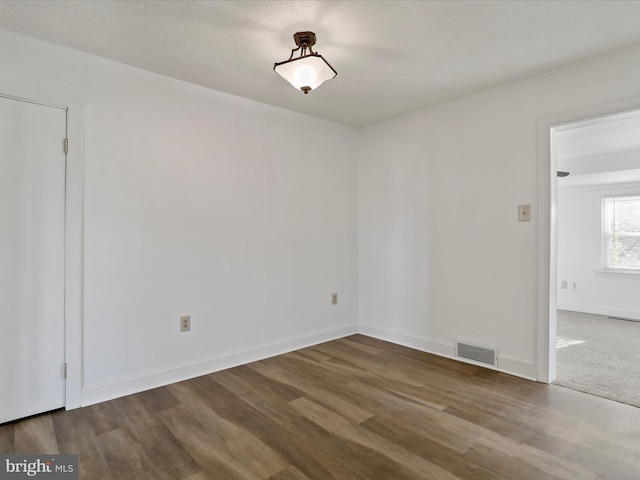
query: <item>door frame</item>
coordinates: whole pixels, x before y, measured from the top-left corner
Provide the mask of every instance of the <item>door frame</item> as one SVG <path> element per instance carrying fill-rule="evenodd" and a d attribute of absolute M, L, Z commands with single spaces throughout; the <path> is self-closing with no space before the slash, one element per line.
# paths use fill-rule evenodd
<path fill-rule="evenodd" d="M 69 147 L 65 164 L 65 252 L 64 267 L 65 271 L 64 290 L 64 327 L 65 361 L 67 365 L 67 376 L 65 384 L 65 409 L 72 409 L 82 406 L 82 396 L 83 360 L 82 351 L 83 339 L 82 334 L 83 312 L 82 290 L 83 274 L 83 214 L 84 172 L 84 103 L 78 98 L 25 85 L 0 81 L 0 93 L 4 97 L 66 109 L 66 128 Z"/>
<path fill-rule="evenodd" d="M 640 109 L 640 95 L 555 113 L 541 118 L 538 122 L 538 145 L 537 200 L 540 216 L 537 228 L 538 245 L 537 250 L 538 263 L 537 334 L 537 381 L 544 383 L 554 382 L 556 375 L 556 347 L 557 274 L 557 184 L 556 133 L 563 125 Z"/>

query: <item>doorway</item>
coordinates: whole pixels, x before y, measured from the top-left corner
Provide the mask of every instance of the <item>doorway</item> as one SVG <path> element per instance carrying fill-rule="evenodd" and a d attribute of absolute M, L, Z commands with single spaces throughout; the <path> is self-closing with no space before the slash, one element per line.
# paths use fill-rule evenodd
<path fill-rule="evenodd" d="M 0 339 L 0 357 L 3 367 L 0 371 L 0 381 L 3 391 L 0 401 L 0 423 L 63 407 L 65 403 L 65 193 L 66 156 L 63 145 L 67 130 L 67 108 L 6 96 L 0 96 L 0 243 L 0 315 L 3 333 Z"/>
<path fill-rule="evenodd" d="M 640 109 L 602 116 L 552 127 L 552 165 L 566 176 L 558 176 L 551 195 L 555 200 L 555 228 L 557 236 L 555 269 L 557 274 L 555 289 L 557 312 L 549 312 L 555 323 L 549 329 L 558 332 L 555 343 L 557 384 L 596 395 L 639 406 L 638 388 L 629 388 L 629 382 L 635 379 L 634 354 L 640 349 L 640 321 L 640 298 L 637 294 L 640 288 Z"/>

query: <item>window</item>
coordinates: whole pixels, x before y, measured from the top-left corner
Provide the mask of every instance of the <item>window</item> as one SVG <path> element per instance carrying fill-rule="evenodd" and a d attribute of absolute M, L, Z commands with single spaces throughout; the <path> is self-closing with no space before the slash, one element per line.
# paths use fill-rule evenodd
<path fill-rule="evenodd" d="M 625 195 L 621 196 L 605 196 L 602 200 L 602 255 L 604 269 L 623 270 L 636 270 L 640 272 L 640 195 Z"/>

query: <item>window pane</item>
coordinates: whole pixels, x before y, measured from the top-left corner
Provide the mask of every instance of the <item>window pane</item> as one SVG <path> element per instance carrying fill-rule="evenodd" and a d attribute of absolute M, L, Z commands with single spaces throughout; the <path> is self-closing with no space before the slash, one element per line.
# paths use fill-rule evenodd
<path fill-rule="evenodd" d="M 605 265 L 610 268 L 633 269 L 640 269 L 640 196 L 624 196 L 622 197 L 609 197 L 605 199 L 604 206 L 605 219 L 603 237 L 605 248 Z"/>
<path fill-rule="evenodd" d="M 609 252 L 610 252 L 610 261 L 608 266 L 611 268 L 636 269 L 640 269 L 640 237 L 617 237 L 611 237 Z"/>

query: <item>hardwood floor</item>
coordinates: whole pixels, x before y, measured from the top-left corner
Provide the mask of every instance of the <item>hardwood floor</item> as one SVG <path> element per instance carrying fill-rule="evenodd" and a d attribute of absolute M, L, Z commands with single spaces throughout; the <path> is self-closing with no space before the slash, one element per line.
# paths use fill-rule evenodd
<path fill-rule="evenodd" d="M 78 453 L 81 480 L 122 479 L 248 480 L 255 479 L 289 480 L 512 479 L 640 479 L 640 409 L 559 387 L 540 384 L 357 335 L 119 399 L 71 411 L 59 411 L 0 426 L 0 452 L 5 453 Z"/>

